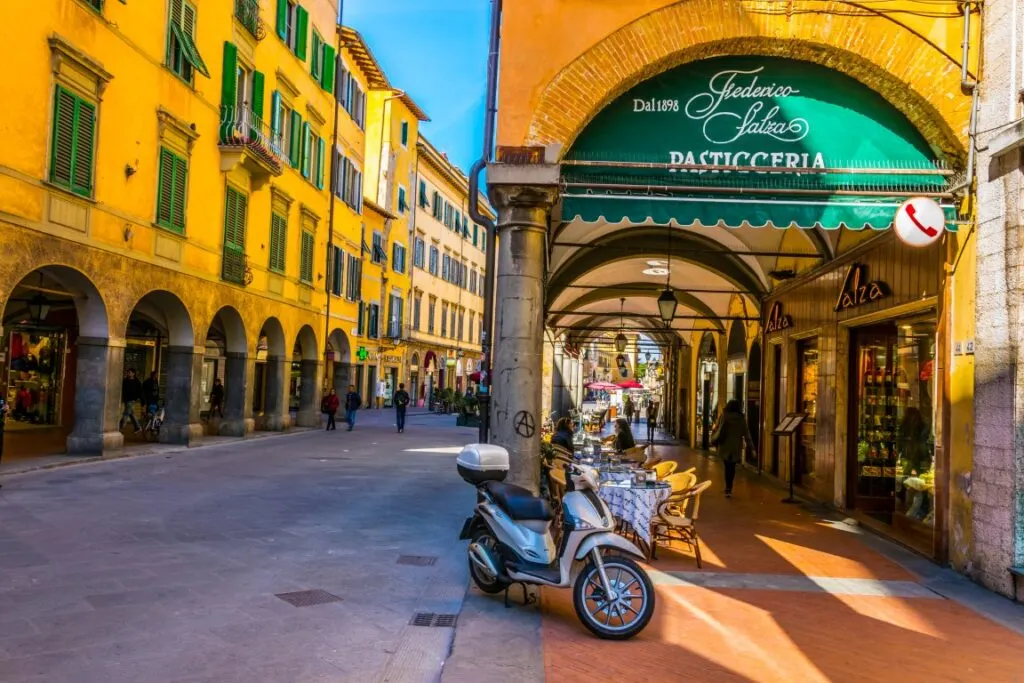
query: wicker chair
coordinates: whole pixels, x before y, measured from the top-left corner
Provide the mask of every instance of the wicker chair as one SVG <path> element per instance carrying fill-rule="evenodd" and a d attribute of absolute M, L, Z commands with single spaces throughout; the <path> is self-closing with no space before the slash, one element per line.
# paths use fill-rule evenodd
<path fill-rule="evenodd" d="M 658 479 L 662 480 L 676 471 L 678 464 L 673 461 L 664 461 L 654 466 L 653 469 L 655 472 Z"/>
<path fill-rule="evenodd" d="M 654 522 L 654 533 L 652 539 L 652 556 L 660 539 L 668 543 L 677 540 L 686 543 L 689 547 L 693 548 L 698 568 L 702 568 L 702 561 L 699 542 L 699 536 L 696 530 L 696 523 L 699 515 L 700 501 L 701 494 L 711 486 L 711 481 L 705 481 L 687 491 L 674 493 L 659 506 Z M 689 516 L 685 516 L 685 509 L 692 500 L 692 510 Z M 672 510 L 683 511 L 684 514 L 674 514 Z"/>

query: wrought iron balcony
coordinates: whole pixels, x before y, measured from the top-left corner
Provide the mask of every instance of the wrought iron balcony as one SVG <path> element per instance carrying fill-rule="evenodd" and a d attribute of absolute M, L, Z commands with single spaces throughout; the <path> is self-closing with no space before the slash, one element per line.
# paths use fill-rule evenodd
<path fill-rule="evenodd" d="M 261 15 L 259 3 L 259 0 L 235 0 L 235 18 L 259 41 L 266 37 L 266 25 Z"/>
<path fill-rule="evenodd" d="M 253 274 L 251 268 L 249 267 L 247 255 L 240 249 L 226 245 L 223 250 L 222 269 L 222 279 L 228 282 L 244 286 L 250 285 L 253 280 Z"/>
<path fill-rule="evenodd" d="M 219 132 L 219 142 L 222 154 L 221 170 L 227 172 L 239 164 L 243 165 L 257 181 L 265 180 L 272 176 L 279 176 L 282 172 L 282 161 L 281 136 L 272 134 L 269 126 L 247 106 L 234 107 L 221 106 L 221 124 Z"/>

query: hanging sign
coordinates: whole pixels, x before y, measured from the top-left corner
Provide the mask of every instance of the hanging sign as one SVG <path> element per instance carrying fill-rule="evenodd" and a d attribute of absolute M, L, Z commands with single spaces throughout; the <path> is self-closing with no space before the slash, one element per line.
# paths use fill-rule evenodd
<path fill-rule="evenodd" d="M 792 326 L 792 320 L 790 316 L 782 312 L 782 302 L 775 302 L 770 310 L 766 325 L 766 332 L 770 334 L 775 332 L 779 332 Z"/>
<path fill-rule="evenodd" d="M 935 200 L 925 197 L 914 197 L 904 202 L 897 210 L 894 221 L 894 228 L 898 238 L 905 244 L 912 247 L 924 247 L 932 244 L 940 238 L 945 229 L 946 220 L 943 208 Z"/>
<path fill-rule="evenodd" d="M 868 279 L 866 266 L 854 262 L 850 267 L 845 278 L 843 287 L 837 300 L 834 310 L 838 312 L 854 308 L 866 304 L 872 303 L 889 295 L 888 285 L 879 281 L 870 282 Z"/>

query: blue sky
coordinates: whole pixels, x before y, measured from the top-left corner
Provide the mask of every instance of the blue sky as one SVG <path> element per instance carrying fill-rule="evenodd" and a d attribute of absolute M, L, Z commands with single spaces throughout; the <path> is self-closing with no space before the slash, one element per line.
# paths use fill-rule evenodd
<path fill-rule="evenodd" d="M 344 23 L 362 34 L 393 85 L 407 92 L 432 119 L 421 131 L 426 137 L 464 171 L 481 155 L 490 5 L 487 0 L 344 0 Z"/>

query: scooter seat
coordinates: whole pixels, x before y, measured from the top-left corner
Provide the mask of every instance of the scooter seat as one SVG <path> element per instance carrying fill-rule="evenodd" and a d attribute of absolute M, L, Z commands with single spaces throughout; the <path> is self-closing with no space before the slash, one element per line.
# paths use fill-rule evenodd
<path fill-rule="evenodd" d="M 514 520 L 529 520 L 548 521 L 552 519 L 552 511 L 547 501 L 524 488 L 510 484 L 493 481 L 489 481 L 484 484 L 485 489 L 499 506 Z"/>

